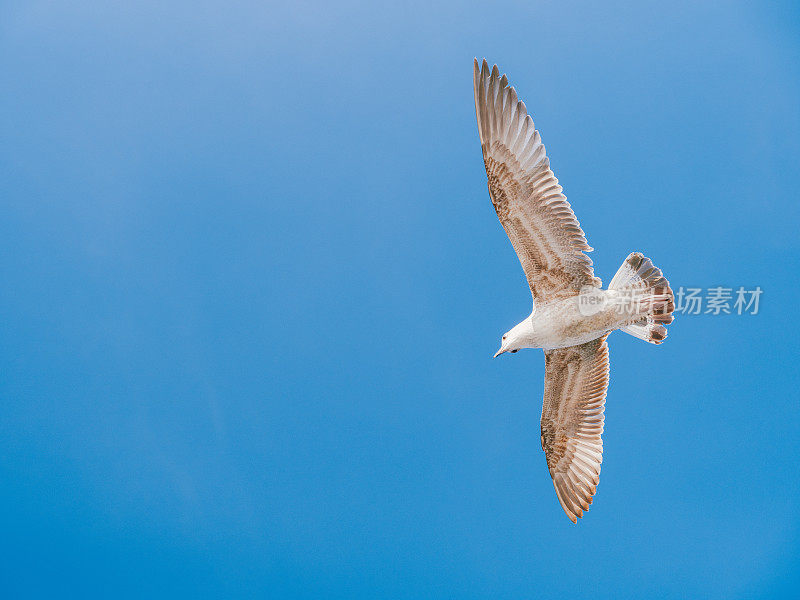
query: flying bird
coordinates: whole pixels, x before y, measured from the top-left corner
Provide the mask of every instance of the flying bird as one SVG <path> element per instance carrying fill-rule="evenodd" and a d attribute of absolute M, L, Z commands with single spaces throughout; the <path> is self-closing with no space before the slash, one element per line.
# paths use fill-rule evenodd
<path fill-rule="evenodd" d="M 534 300 L 531 314 L 504 335 L 497 355 L 526 348 L 542 348 L 545 356 L 545 378 L 540 440 L 560 505 L 574 524 L 590 506 L 598 484 L 603 452 L 604 407 L 609 379 L 608 334 L 617 329 L 651 343 L 660 344 L 667 336 L 666 326 L 673 321 L 674 299 L 669 283 L 650 259 L 637 252 L 629 254 L 605 290 L 593 271 L 593 263 L 586 253 L 592 250 L 552 170 L 541 139 L 525 106 L 496 65 L 490 69 L 486 61 L 474 60 L 474 94 L 478 129 L 488 182 L 489 194 L 500 221 L 519 258 Z"/>

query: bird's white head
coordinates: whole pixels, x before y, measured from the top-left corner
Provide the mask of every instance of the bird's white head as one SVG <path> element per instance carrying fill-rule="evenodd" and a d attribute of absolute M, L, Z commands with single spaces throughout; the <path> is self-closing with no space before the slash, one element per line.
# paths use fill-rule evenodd
<path fill-rule="evenodd" d="M 513 328 L 502 336 L 500 349 L 495 353 L 494 358 L 506 352 L 515 353 L 522 348 L 528 347 L 526 339 L 531 330 L 530 318 L 527 318 Z"/>

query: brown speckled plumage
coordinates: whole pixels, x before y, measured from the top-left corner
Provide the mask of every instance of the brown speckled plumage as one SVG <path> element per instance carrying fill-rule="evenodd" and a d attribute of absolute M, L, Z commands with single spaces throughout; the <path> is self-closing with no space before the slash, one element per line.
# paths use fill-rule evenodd
<path fill-rule="evenodd" d="M 551 298 L 558 292 L 577 293 L 584 285 L 599 286 L 601 281 L 594 277 L 591 259 L 584 253 L 592 250 L 551 168 L 539 134 L 526 110 L 524 103 L 518 100 L 514 88 L 509 86 L 504 75 L 501 79 L 496 64 L 490 73 L 486 60 L 480 70 L 476 60 L 474 77 L 476 109 L 490 196 L 500 221 L 519 257 L 534 299 Z"/>
<path fill-rule="evenodd" d="M 609 378 L 609 354 L 606 337 L 617 328 L 656 345 L 666 339 L 666 325 L 672 322 L 673 296 L 668 282 L 650 260 L 638 253 L 630 254 L 606 290 L 601 290 L 587 252 L 592 250 L 551 168 L 541 139 L 526 108 L 496 65 L 490 69 L 486 61 L 474 63 L 474 94 L 480 140 L 492 203 L 521 263 L 534 300 L 532 315 L 505 334 L 499 354 L 525 347 L 545 348 L 545 385 L 541 424 L 541 442 L 559 502 L 573 523 L 589 508 L 597 488 L 603 455 L 603 413 Z M 595 311 L 582 311 L 578 301 L 586 293 L 601 300 Z M 616 310 L 619 305 L 633 308 L 626 314 Z M 623 304 L 629 296 L 634 301 Z"/>
<path fill-rule="evenodd" d="M 541 424 L 541 442 L 559 501 L 568 516 L 574 523 L 590 505 L 598 483 L 603 449 L 601 437 L 604 419 L 603 414 L 609 375 L 609 356 L 606 336 L 581 345 L 545 352 L 545 388 Z"/>

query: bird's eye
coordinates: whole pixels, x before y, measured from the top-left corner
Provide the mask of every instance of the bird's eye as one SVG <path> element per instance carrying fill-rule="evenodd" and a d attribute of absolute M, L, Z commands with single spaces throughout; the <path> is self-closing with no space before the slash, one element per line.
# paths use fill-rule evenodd
<path fill-rule="evenodd" d="M 503 335 L 502 338 L 503 341 L 505 341 L 507 337 L 507 335 Z"/>

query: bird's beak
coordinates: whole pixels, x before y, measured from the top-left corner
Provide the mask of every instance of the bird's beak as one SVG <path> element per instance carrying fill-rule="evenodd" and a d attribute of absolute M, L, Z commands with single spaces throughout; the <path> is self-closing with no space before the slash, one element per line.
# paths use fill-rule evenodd
<path fill-rule="evenodd" d="M 493 358 L 495 358 L 506 351 L 505 349 L 501 347 L 494 355 Z"/>

